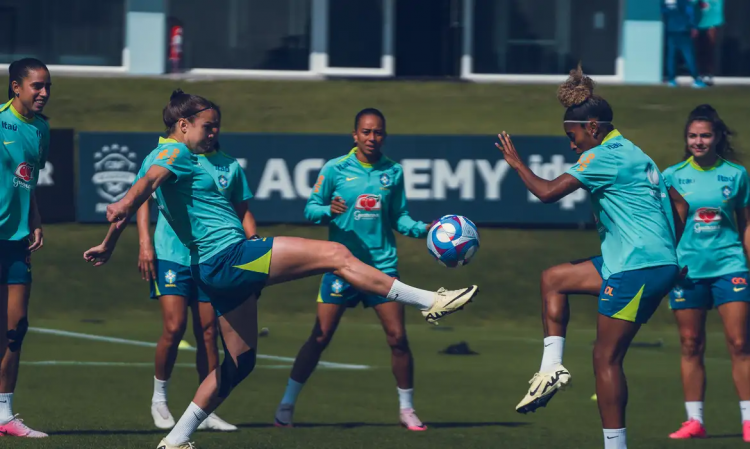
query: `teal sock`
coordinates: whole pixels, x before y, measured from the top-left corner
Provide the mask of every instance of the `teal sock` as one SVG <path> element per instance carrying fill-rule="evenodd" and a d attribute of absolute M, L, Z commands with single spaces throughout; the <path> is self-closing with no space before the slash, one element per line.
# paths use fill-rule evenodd
<path fill-rule="evenodd" d="M 294 379 L 289 378 L 285 393 L 281 401 L 282 404 L 289 404 L 294 405 L 301 390 L 304 384 L 293 380 Z"/>

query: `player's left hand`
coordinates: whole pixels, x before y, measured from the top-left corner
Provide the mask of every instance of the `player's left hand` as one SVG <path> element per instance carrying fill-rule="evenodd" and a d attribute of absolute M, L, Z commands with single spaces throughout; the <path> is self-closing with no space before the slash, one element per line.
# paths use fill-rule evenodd
<path fill-rule="evenodd" d="M 34 228 L 34 230 L 29 239 L 30 244 L 29 248 L 28 248 L 30 252 L 34 252 L 42 248 L 43 244 L 43 231 L 41 227 Z"/>
<path fill-rule="evenodd" d="M 110 258 L 112 254 L 113 250 L 109 248 L 103 243 L 99 245 L 94 247 L 93 247 L 86 251 L 85 251 L 83 256 L 85 261 L 93 263 L 95 267 L 101 266 L 107 262 Z"/>
<path fill-rule="evenodd" d="M 106 215 L 107 221 L 116 225 L 118 229 L 122 229 L 125 225 L 129 216 L 129 209 L 126 204 L 125 205 L 122 200 L 115 203 L 113 203 L 107 206 Z"/>
<path fill-rule="evenodd" d="M 500 143 L 495 143 L 496 147 L 501 150 L 506 161 L 510 166 L 512 168 L 516 170 L 524 165 L 515 148 L 511 140 L 509 135 L 504 131 L 498 136 Z"/>

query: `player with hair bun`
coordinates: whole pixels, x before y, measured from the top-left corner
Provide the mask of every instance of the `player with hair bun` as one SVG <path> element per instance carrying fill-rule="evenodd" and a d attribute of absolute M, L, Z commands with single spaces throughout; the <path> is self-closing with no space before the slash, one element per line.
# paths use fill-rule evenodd
<path fill-rule="evenodd" d="M 613 110 L 605 99 L 594 93 L 594 81 L 583 74 L 580 65 L 558 89 L 558 99 L 566 109 L 562 125 L 571 142 L 571 149 L 580 155 L 578 162 L 565 173 L 551 181 L 538 177 L 524 164 L 507 133 L 499 134 L 500 143 L 496 145 L 530 191 L 545 203 L 552 203 L 581 188 L 590 192 L 598 231 L 600 236 L 602 255 L 552 267 L 542 274 L 541 285 L 544 334 L 544 353 L 540 369 L 531 380 L 528 392 L 516 409 L 523 414 L 546 405 L 556 392 L 570 382 L 571 374 L 561 363 L 569 312 L 568 294 L 599 295 L 597 334 L 593 360 L 599 409 L 603 426 L 605 449 L 626 449 L 625 415 L 627 388 L 623 367 L 623 359 L 640 326 L 648 321 L 679 276 L 676 248 L 684 227 L 687 205 L 674 188 L 668 188 L 654 161 L 612 125 Z"/>

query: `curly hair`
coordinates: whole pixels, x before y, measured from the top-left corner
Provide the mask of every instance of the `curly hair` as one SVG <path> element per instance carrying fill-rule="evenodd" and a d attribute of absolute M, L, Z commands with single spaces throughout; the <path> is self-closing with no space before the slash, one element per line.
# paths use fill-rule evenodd
<path fill-rule="evenodd" d="M 557 93 L 557 97 L 560 102 L 566 109 L 564 120 L 579 120 L 583 121 L 591 119 L 596 119 L 608 122 L 613 120 L 613 112 L 608 102 L 600 96 L 594 94 L 595 84 L 593 80 L 584 74 L 580 62 L 578 67 L 570 71 L 568 79 L 559 86 Z"/>

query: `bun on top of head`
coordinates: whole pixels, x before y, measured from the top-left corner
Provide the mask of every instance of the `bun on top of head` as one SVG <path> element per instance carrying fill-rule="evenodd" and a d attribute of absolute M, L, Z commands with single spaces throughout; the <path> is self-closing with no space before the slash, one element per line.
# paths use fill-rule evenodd
<path fill-rule="evenodd" d="M 566 108 L 580 105 L 594 96 L 595 83 L 591 78 L 584 74 L 580 62 L 576 69 L 571 70 L 566 81 L 559 86 L 557 93 L 557 97 L 560 103 Z"/>

